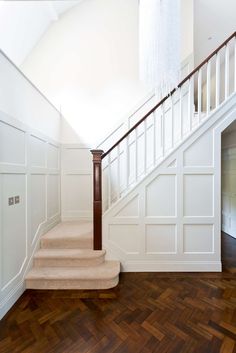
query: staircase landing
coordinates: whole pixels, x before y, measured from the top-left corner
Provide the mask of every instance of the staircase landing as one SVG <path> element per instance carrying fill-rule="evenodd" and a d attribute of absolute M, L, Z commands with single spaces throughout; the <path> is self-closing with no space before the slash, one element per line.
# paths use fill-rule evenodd
<path fill-rule="evenodd" d="M 31 289 L 106 289 L 114 287 L 118 284 L 119 279 L 120 265 L 119 261 L 109 261 L 105 260 L 105 250 L 96 251 L 92 250 L 92 223 L 88 222 L 62 222 L 47 233 L 41 239 L 41 247 L 36 253 L 34 257 L 34 266 L 26 277 L 26 288 Z"/>

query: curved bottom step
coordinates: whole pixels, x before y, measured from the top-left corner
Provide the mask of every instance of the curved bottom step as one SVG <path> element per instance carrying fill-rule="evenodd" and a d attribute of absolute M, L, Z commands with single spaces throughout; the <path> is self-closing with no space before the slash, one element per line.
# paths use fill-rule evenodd
<path fill-rule="evenodd" d="M 118 283 L 119 280 L 120 264 L 118 261 L 106 261 L 102 264 L 97 266 L 91 267 L 36 267 L 32 269 L 29 273 L 26 278 L 26 289 L 53 289 L 57 290 L 62 289 L 107 289 L 115 287 Z"/>

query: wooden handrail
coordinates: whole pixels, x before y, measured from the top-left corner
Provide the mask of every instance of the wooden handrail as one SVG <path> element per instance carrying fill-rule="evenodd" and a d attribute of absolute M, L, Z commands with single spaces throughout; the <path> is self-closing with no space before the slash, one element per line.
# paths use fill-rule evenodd
<path fill-rule="evenodd" d="M 168 94 L 163 98 L 142 118 L 131 128 L 110 148 L 100 157 L 103 159 L 115 148 L 143 122 L 149 116 L 160 106 L 182 86 L 186 82 L 197 72 L 214 56 L 225 46 L 226 46 L 229 41 L 233 39 L 236 35 L 236 31 L 228 37 L 220 46 L 216 49 L 200 64 L 193 70 L 178 84 L 176 88 L 175 88 Z"/>

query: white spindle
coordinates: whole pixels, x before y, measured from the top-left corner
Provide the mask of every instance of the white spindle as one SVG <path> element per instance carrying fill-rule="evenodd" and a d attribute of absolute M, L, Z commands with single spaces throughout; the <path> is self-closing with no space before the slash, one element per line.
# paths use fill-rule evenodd
<path fill-rule="evenodd" d="M 216 90 L 215 97 L 216 103 L 215 101 L 216 109 L 219 105 L 220 103 L 220 52 L 218 52 L 216 56 L 216 81 L 215 86 Z"/>
<path fill-rule="evenodd" d="M 207 82 L 206 99 L 206 108 L 207 116 L 209 115 L 211 107 L 211 61 L 208 61 L 207 66 Z"/>
<path fill-rule="evenodd" d="M 145 118 L 144 123 L 144 175 L 146 174 L 147 166 L 147 121 Z"/>
<path fill-rule="evenodd" d="M 130 168 L 129 155 L 129 136 L 127 136 L 126 139 L 126 149 L 125 147 L 126 153 L 125 157 L 126 165 L 126 191 L 129 187 L 129 172 Z"/>
<path fill-rule="evenodd" d="M 225 50 L 225 100 L 229 95 L 229 46 L 227 43 Z"/>
<path fill-rule="evenodd" d="M 180 134 L 181 136 L 180 137 L 182 142 L 183 136 L 183 106 L 182 102 L 183 104 L 182 99 L 182 85 L 179 89 L 179 103 L 180 119 Z"/>
<path fill-rule="evenodd" d="M 118 145 L 117 148 L 117 199 L 121 198 L 120 197 L 120 145 Z"/>
<path fill-rule="evenodd" d="M 161 135 L 162 151 L 162 155 L 164 158 L 165 150 L 165 117 L 164 108 L 164 104 L 162 104 L 161 109 Z"/>
<path fill-rule="evenodd" d="M 171 101 L 171 146 L 172 150 L 174 146 L 174 130 L 175 126 L 174 125 L 174 95 L 171 95 L 170 99 Z"/>
<path fill-rule="evenodd" d="M 111 197 L 111 177 L 112 179 L 111 172 L 111 155 L 109 152 L 108 157 L 108 208 L 110 207 L 112 202 Z"/>
<path fill-rule="evenodd" d="M 193 76 L 189 79 L 189 83 L 188 100 L 188 117 L 189 127 L 189 131 L 193 130 L 192 129 L 193 123 L 193 77 L 195 76 Z"/>
<path fill-rule="evenodd" d="M 137 183 L 138 177 L 138 130 L 136 127 L 135 132 L 135 180 Z"/>
<path fill-rule="evenodd" d="M 236 93 L 236 38 L 235 36 L 234 43 L 234 90 Z"/>
<path fill-rule="evenodd" d="M 202 106 L 202 69 L 200 68 L 198 72 L 198 124 L 199 124 L 201 120 Z"/>
<path fill-rule="evenodd" d="M 156 162 L 156 113 L 155 115 L 156 110 L 153 114 L 153 166 L 155 166 Z"/>

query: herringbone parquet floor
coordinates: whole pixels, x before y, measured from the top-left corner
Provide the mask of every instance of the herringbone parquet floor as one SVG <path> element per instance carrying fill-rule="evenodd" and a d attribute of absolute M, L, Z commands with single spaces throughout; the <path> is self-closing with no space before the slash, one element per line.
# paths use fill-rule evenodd
<path fill-rule="evenodd" d="M 0 353 L 127 353 L 224 353 L 236 353 L 236 240 L 224 236 L 223 240 L 224 273 L 213 274 L 149 273 L 125 273 L 121 275 L 120 283 L 118 287 L 112 290 L 106 291 L 26 291 L 7 315 L 0 323 Z"/>

